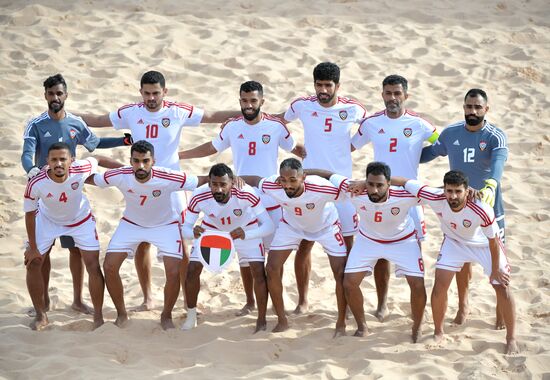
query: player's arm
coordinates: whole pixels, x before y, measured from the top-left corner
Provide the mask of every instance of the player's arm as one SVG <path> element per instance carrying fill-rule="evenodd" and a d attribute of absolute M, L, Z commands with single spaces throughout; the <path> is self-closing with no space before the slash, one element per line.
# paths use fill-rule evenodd
<path fill-rule="evenodd" d="M 269 235 L 275 231 L 275 226 L 272 221 L 267 212 L 265 211 L 258 215 L 258 221 L 259 223 L 257 228 L 250 229 L 245 231 L 240 228 L 233 230 L 230 234 L 233 239 L 239 238 L 243 239 L 250 239 L 261 238 Z"/>
<path fill-rule="evenodd" d="M 98 165 L 105 168 L 112 169 L 121 167 L 125 166 L 123 164 L 111 158 L 99 155 L 95 155 L 91 157 L 93 157 L 98 161 Z"/>
<path fill-rule="evenodd" d="M 111 127 L 112 125 L 109 115 L 109 114 L 100 115 L 86 114 L 75 114 L 78 116 L 82 118 L 87 125 L 91 127 L 98 128 Z"/>
<path fill-rule="evenodd" d="M 258 187 L 259 183 L 262 179 L 262 177 L 256 176 L 251 176 L 247 175 L 245 176 L 241 176 L 237 177 L 240 178 L 244 181 L 249 185 L 253 187 Z"/>
<path fill-rule="evenodd" d="M 420 163 L 424 163 L 429 162 L 436 158 L 440 156 L 446 156 L 447 152 L 445 144 L 438 134 L 436 132 L 431 136 L 437 135 L 437 138 L 433 141 L 432 145 L 427 146 L 423 148 L 421 154 L 420 159 Z M 431 142 L 432 137 L 427 140 Z"/>
<path fill-rule="evenodd" d="M 130 133 L 124 133 L 124 137 L 103 137 L 99 138 L 99 143 L 97 146 L 98 149 L 108 149 L 123 146 L 130 146 L 134 143 L 132 137 Z"/>
<path fill-rule="evenodd" d="M 304 174 L 309 175 L 314 175 L 330 180 L 330 178 L 334 173 L 330 171 L 326 170 L 318 169 L 304 169 Z"/>
<path fill-rule="evenodd" d="M 505 163 L 507 159 L 507 149 L 497 149 L 492 152 L 491 161 L 491 165 L 490 169 L 489 178 L 484 180 L 485 186 L 479 191 L 481 196 L 481 200 L 493 207 L 495 201 L 496 195 L 496 191 L 502 177 Z"/>
<path fill-rule="evenodd" d="M 405 185 L 409 180 L 408 178 L 397 176 L 391 176 L 390 184 L 394 186 L 400 186 L 404 187 Z"/>
<path fill-rule="evenodd" d="M 498 237 L 488 239 L 489 243 L 489 247 L 491 255 L 491 269 L 492 267 L 490 278 L 491 281 L 494 280 L 498 281 L 502 286 L 507 287 L 509 283 L 510 279 L 509 274 L 500 271 L 500 265 L 499 261 L 500 257 L 500 249 L 498 239 Z"/>
<path fill-rule="evenodd" d="M 199 158 L 209 156 L 217 153 L 218 152 L 211 142 L 208 142 L 201 145 L 191 149 L 184 151 L 180 151 L 178 154 L 180 160 L 185 159 Z"/>
<path fill-rule="evenodd" d="M 41 260 L 42 258 L 38 250 L 36 239 L 36 210 L 25 212 L 25 223 L 27 235 L 29 246 L 24 255 L 24 264 L 28 267 L 33 260 L 37 259 Z"/>
<path fill-rule="evenodd" d="M 307 152 L 303 144 L 297 143 L 290 153 L 291 153 L 302 159 L 306 157 L 307 156 Z"/>
<path fill-rule="evenodd" d="M 40 170 L 40 168 L 36 167 L 33 160 L 36 150 L 36 138 L 25 138 L 23 146 L 23 149 L 21 157 L 21 163 L 29 179 L 35 176 Z"/>
<path fill-rule="evenodd" d="M 201 118 L 201 123 L 222 123 L 226 121 L 227 119 L 235 117 L 241 115 L 241 111 L 220 111 L 210 112 L 205 110 L 202 119 Z"/>
<path fill-rule="evenodd" d="M 198 221 L 199 213 L 191 212 L 188 210 L 185 217 L 185 221 L 182 227 L 182 234 L 184 238 L 189 240 L 200 237 L 204 230 L 200 225 L 195 226 L 197 219 Z"/>

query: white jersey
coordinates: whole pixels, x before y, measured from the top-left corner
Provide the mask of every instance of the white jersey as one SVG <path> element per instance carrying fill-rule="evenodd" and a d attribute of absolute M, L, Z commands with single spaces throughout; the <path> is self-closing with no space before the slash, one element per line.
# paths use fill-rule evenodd
<path fill-rule="evenodd" d="M 172 207 L 171 194 L 176 191 L 186 190 L 193 191 L 197 186 L 199 180 L 196 176 L 155 166 L 152 170 L 151 178 L 145 183 L 138 182 L 131 167 L 125 167 L 109 170 L 102 174 L 96 175 L 94 179 L 97 186 L 106 187 L 115 186 L 123 193 L 126 205 L 122 219 L 142 227 L 155 227 L 169 224 L 179 221 L 178 212 Z"/>
<path fill-rule="evenodd" d="M 306 176 L 304 183 L 304 191 L 299 197 L 289 198 L 281 185 L 275 182 L 279 175 L 275 175 L 270 177 L 262 179 L 259 184 L 259 188 L 262 192 L 271 196 L 280 203 L 283 209 L 283 217 L 282 221 L 288 224 L 295 229 L 311 233 L 317 232 L 334 224 L 338 221 L 338 214 L 336 208 L 332 202 L 338 199 L 339 194 L 339 190 L 328 181 L 318 176 Z"/>
<path fill-rule="evenodd" d="M 252 125 L 247 123 L 242 116 L 230 119 L 222 125 L 222 129 L 216 138 L 211 142 L 215 149 L 220 152 L 230 147 L 232 152 L 236 174 L 240 176 L 243 175 L 270 176 L 276 174 L 278 169 L 278 148 L 280 147 L 289 153 L 295 146 L 295 142 L 286 126 L 279 119 L 263 113 L 260 121 L 256 124 Z"/>
<path fill-rule="evenodd" d="M 284 117 L 289 122 L 300 118 L 304 129 L 304 144 L 307 154 L 303 162 L 305 168 L 314 168 L 327 170 L 351 177 L 352 173 L 351 146 L 351 130 L 353 125 L 359 123 L 366 115 L 366 110 L 359 102 L 343 97 L 338 97 L 338 101 L 333 107 L 323 107 L 317 100 L 316 96 L 300 98 L 292 102 Z"/>
<path fill-rule="evenodd" d="M 444 195 L 444 190 L 442 189 L 428 187 L 417 181 L 411 180 L 406 183 L 405 187 L 410 193 L 414 194 L 418 197 L 425 203 L 429 204 L 439 218 L 442 230 L 445 235 L 466 245 L 482 247 L 488 247 L 488 238 L 495 238 L 498 234 L 498 226 L 495 220 L 493 208 L 488 205 L 478 200 L 473 201 L 467 201 L 466 206 L 461 210 L 456 212 L 451 209 Z"/>
<path fill-rule="evenodd" d="M 247 185 L 240 189 L 232 188 L 230 197 L 227 203 L 220 203 L 215 200 L 208 184 L 205 184 L 194 191 L 188 206 L 189 213 L 186 216 L 185 225 L 193 226 L 197 220 L 201 211 L 203 214 L 203 219 L 202 224 L 208 229 L 214 229 L 229 232 L 239 227 L 245 230 L 251 227 L 257 227 L 258 221 L 258 216 L 266 211 L 252 187 Z"/>
<path fill-rule="evenodd" d="M 403 189 L 402 187 L 390 187 L 388 197 L 385 202 L 377 203 L 373 202 L 369 199 L 366 189 L 362 194 L 352 197 L 348 191 L 349 179 L 340 175 L 334 175 L 329 179 L 334 185 L 341 189 L 343 195 L 349 199 L 355 207 L 359 216 L 359 230 L 362 235 L 376 242 L 383 243 L 391 243 L 407 239 L 415 235 L 415 224 L 409 213 L 410 208 L 418 205 L 419 201 L 416 196 Z"/>
<path fill-rule="evenodd" d="M 410 110 L 406 110 L 402 116 L 396 119 L 389 118 L 384 110 L 370 116 L 362 121 L 357 132 L 352 139 L 352 143 L 355 148 L 359 149 L 369 142 L 372 142 L 374 153 L 374 160 L 386 163 L 391 169 L 392 175 L 397 176 L 402 176 L 408 178 L 417 179 L 419 163 L 424 141 L 429 139 L 433 135 L 436 130 L 431 124 Z"/>
<path fill-rule="evenodd" d="M 179 170 L 179 158 L 178 153 L 181 131 L 184 126 L 196 126 L 200 124 L 204 114 L 203 110 L 184 103 L 178 103 L 163 101 L 163 106 L 158 112 L 149 112 L 143 103 L 125 105 L 109 115 L 111 122 L 115 129 L 130 129 L 134 141 L 145 140 L 151 143 L 155 149 L 155 154 L 156 166 Z"/>
<path fill-rule="evenodd" d="M 90 204 L 87 198 L 83 193 L 83 188 L 85 180 L 92 174 L 97 171 L 97 159 L 90 157 L 86 159 L 74 161 L 70 166 L 68 178 L 62 183 L 54 182 L 48 175 L 49 166 L 45 166 L 40 173 L 30 180 L 27 184 L 24 197 L 24 212 L 30 212 L 38 209 L 41 214 L 53 222 L 60 225 L 71 226 L 80 222 L 91 214 Z"/>

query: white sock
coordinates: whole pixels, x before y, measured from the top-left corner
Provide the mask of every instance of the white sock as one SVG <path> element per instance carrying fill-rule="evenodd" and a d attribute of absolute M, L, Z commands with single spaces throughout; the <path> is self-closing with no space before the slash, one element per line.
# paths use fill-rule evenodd
<path fill-rule="evenodd" d="M 187 317 L 185 321 L 181 327 L 181 330 L 189 330 L 195 328 L 197 325 L 197 313 L 196 308 L 188 308 L 187 311 Z"/>

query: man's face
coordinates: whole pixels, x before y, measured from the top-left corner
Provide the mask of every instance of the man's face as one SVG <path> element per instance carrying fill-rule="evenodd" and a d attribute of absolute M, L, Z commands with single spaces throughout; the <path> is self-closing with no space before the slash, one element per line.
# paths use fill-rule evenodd
<path fill-rule="evenodd" d="M 54 150 L 51 150 L 48 154 L 47 162 L 54 176 L 58 178 L 62 178 L 68 174 L 70 166 L 73 160 L 69 151 L 65 149 L 58 149 Z"/>
<path fill-rule="evenodd" d="M 371 173 L 367 176 L 367 185 L 366 187 L 369 199 L 375 203 L 383 202 L 387 199 L 390 183 L 383 174 L 375 175 Z"/>
<path fill-rule="evenodd" d="M 472 97 L 467 97 L 464 103 L 463 107 L 465 116 L 465 120 L 468 125 L 472 126 L 476 126 L 481 124 L 484 120 L 485 115 L 489 108 L 486 103 L 484 98 L 479 95 Z"/>
<path fill-rule="evenodd" d="M 151 175 L 151 171 L 155 161 L 150 152 L 142 153 L 134 151 L 131 156 L 131 165 L 136 179 L 141 182 L 145 182 L 149 179 Z"/>
<path fill-rule="evenodd" d="M 456 211 L 463 208 L 467 198 L 468 193 L 466 187 L 463 185 L 459 185 L 445 184 L 444 187 L 445 196 L 451 209 Z"/>
<path fill-rule="evenodd" d="M 402 84 L 396 84 L 392 85 L 387 85 L 383 86 L 382 96 L 386 109 L 390 113 L 395 113 L 399 114 L 403 112 L 405 100 L 408 98 L 408 94 L 404 90 Z"/>
<path fill-rule="evenodd" d="M 258 115 L 264 102 L 263 96 L 257 91 L 250 92 L 240 92 L 240 103 L 241 111 L 243 115 L 246 120 L 251 121 L 255 119 Z"/>
<path fill-rule="evenodd" d="M 216 201 L 221 203 L 225 203 L 229 200 L 232 187 L 233 187 L 233 182 L 231 178 L 226 174 L 223 176 L 211 176 L 209 179 L 209 185 L 213 196 Z"/>
<path fill-rule="evenodd" d="M 288 168 L 283 168 L 280 172 L 279 180 L 286 194 L 289 198 L 293 198 L 299 196 L 303 192 L 304 186 L 305 175 L 297 170 Z"/>
<path fill-rule="evenodd" d="M 162 88 L 158 82 L 154 84 L 144 84 L 140 90 L 144 103 L 148 111 L 155 112 L 161 109 L 163 103 L 163 99 L 167 92 L 167 88 Z"/>
<path fill-rule="evenodd" d="M 320 104 L 328 104 L 333 100 L 336 95 L 340 85 L 331 80 L 315 80 L 314 85 L 317 98 Z"/>
<path fill-rule="evenodd" d="M 64 108 L 64 103 L 68 95 L 62 83 L 56 85 L 46 89 L 45 94 L 45 98 L 48 104 L 48 109 L 53 113 L 57 113 Z"/>

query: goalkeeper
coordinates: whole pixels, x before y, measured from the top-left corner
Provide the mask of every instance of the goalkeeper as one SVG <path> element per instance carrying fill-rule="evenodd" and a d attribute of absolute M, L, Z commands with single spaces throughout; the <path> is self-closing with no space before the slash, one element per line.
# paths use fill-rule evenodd
<path fill-rule="evenodd" d="M 507 138 L 503 131 L 485 120 L 485 116 L 489 109 L 487 94 L 482 89 L 470 89 L 465 96 L 463 105 L 465 120 L 448 126 L 444 129 L 435 143 L 423 149 L 420 161 L 422 163 L 428 162 L 439 156 L 448 156 L 450 170 L 459 170 L 465 173 L 470 180 L 470 186 L 480 190 L 483 201 L 493 206 L 501 240 L 505 241 L 505 228 L 503 203 L 500 183 L 505 162 L 508 155 Z M 453 323 L 462 324 L 468 316 L 468 286 L 471 275 L 471 264 L 467 263 L 456 277 L 459 297 L 459 309 Z M 497 303 L 497 314 L 496 329 L 504 329 L 504 323 Z"/>

